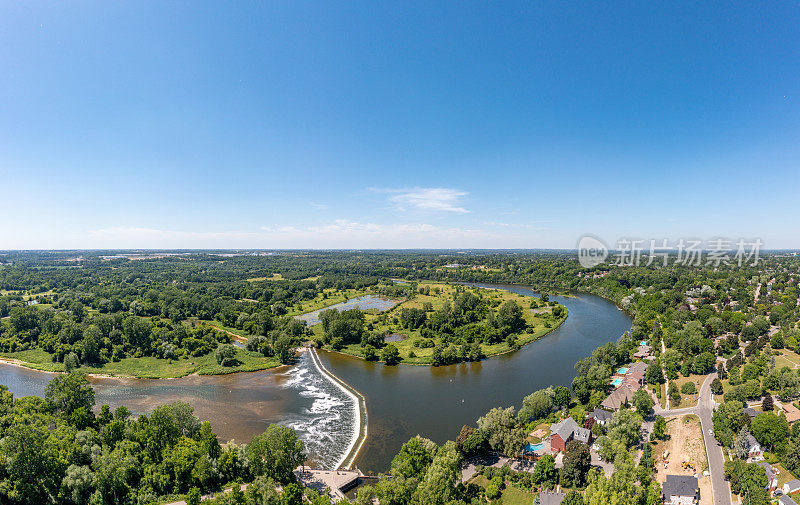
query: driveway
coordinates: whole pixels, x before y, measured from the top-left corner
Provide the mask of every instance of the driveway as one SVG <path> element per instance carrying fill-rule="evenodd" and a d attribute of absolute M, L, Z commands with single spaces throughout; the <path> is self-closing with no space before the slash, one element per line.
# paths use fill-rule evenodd
<path fill-rule="evenodd" d="M 697 407 L 667 410 L 655 407 L 655 413 L 665 417 L 693 414 L 699 417 L 708 460 L 715 505 L 731 505 L 731 498 L 729 482 L 724 479 L 724 457 L 722 448 L 711 433 L 713 426 L 712 416 L 716 406 L 710 388 L 711 381 L 718 376 L 715 372 L 707 376 L 700 389 Z"/>

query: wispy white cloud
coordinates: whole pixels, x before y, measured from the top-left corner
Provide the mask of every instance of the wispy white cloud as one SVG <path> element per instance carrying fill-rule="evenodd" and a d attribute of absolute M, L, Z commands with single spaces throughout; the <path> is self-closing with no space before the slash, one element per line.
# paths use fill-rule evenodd
<path fill-rule="evenodd" d="M 409 189 L 384 189 L 372 188 L 371 191 L 387 193 L 392 195 L 387 199 L 400 210 L 417 209 L 415 210 L 461 213 L 468 213 L 469 211 L 461 205 L 461 201 L 468 193 L 461 190 L 450 188 L 427 188 L 417 187 Z"/>

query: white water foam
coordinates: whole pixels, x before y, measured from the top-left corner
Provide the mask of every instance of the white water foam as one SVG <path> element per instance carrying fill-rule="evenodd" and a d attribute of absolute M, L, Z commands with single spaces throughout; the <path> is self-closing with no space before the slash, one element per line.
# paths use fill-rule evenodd
<path fill-rule="evenodd" d="M 319 368 L 308 352 L 302 355 L 297 364 L 283 374 L 289 379 L 282 386 L 286 388 L 297 390 L 300 397 L 309 400 L 302 408 L 300 412 L 288 417 L 283 423 L 296 431 L 305 444 L 310 457 L 322 468 L 335 469 L 341 464 L 349 451 L 355 436 L 355 429 L 358 419 L 358 404 L 338 384 L 334 384 Z"/>

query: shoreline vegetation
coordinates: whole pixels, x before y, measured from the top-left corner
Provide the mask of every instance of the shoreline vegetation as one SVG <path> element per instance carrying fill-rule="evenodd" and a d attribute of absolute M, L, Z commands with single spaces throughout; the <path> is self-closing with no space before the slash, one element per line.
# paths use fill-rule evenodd
<path fill-rule="evenodd" d="M 367 312 L 342 323 L 350 326 L 349 330 L 338 332 L 339 321 L 329 322 L 324 321 L 311 327 L 317 348 L 392 365 L 400 364 L 436 366 L 465 361 L 476 361 L 513 352 L 548 335 L 562 325 L 569 315 L 565 306 L 549 300 L 548 293 L 544 292 L 542 298 L 514 293 L 500 286 L 491 287 L 457 283 L 430 281 L 415 281 L 413 294 L 384 312 Z M 449 350 L 455 356 L 439 358 L 438 353 L 446 354 Z M 330 319 L 344 319 L 344 312 Z"/>
<path fill-rule="evenodd" d="M 419 309 L 427 302 L 436 310 L 449 301 L 444 299 L 458 286 L 480 291 L 499 293 L 499 301 L 516 300 L 522 302 L 535 297 L 513 293 L 500 286 L 478 286 L 468 283 L 415 280 L 413 285 L 441 289 L 441 293 L 411 296 L 403 298 L 374 293 L 363 289 L 346 289 L 317 297 L 301 310 L 292 310 L 286 314 L 294 320 L 299 316 L 332 307 L 366 295 L 374 295 L 385 300 L 398 302 L 384 312 L 371 309 L 362 311 L 368 324 L 383 330 L 387 333 L 398 332 L 405 335 L 403 339 L 392 344 L 398 348 L 401 360 L 398 364 L 432 366 L 431 351 L 425 348 L 414 348 L 413 339 L 421 334 L 418 329 L 409 332 L 398 323 L 398 315 L 404 309 L 412 308 Z M 274 356 L 266 357 L 260 352 L 236 348 L 235 366 L 224 366 L 218 363 L 213 352 L 202 356 L 167 360 L 150 356 L 129 357 L 95 366 L 84 365 L 74 368 L 92 378 L 172 379 L 195 375 L 222 375 L 269 370 L 292 364 L 282 363 Z M 561 326 L 568 316 L 568 310 L 560 304 L 552 304 L 561 308 L 562 316 L 548 321 L 546 326 L 536 314 L 537 309 L 524 308 L 523 315 L 528 329 L 519 332 L 513 345 L 504 341 L 482 346 L 481 359 L 505 355 L 543 338 Z M 31 370 L 52 373 L 64 373 L 68 371 L 64 362 L 54 361 L 52 355 L 39 347 L 15 352 L 0 352 L 0 362 Z M 244 344 L 254 336 L 216 320 L 193 319 L 184 322 L 205 327 L 224 334 L 234 342 Z M 339 349 L 317 345 L 321 349 L 366 360 L 363 348 L 357 344 L 351 344 Z M 323 326 L 320 322 L 307 328 L 317 343 L 324 334 Z M 392 280 L 408 287 L 413 281 Z M 551 294 L 545 288 L 541 294 Z M 383 359 L 372 360 L 385 363 Z M 524 286 L 536 290 L 535 286 Z M 26 295 L 25 300 L 34 299 Z M 517 284 L 505 283 L 510 286 Z"/>
<path fill-rule="evenodd" d="M 225 367 L 217 363 L 213 354 L 197 358 L 175 360 L 171 363 L 153 357 L 126 358 L 118 362 L 108 363 L 101 367 L 82 366 L 73 369 L 93 378 L 142 379 L 175 379 L 195 375 L 226 375 L 234 373 L 253 372 L 276 369 L 285 366 L 291 366 L 274 359 L 265 358 L 258 353 L 237 348 L 237 358 L 241 364 L 235 366 Z M 0 353 L 0 363 L 16 366 L 35 371 L 58 374 L 68 372 L 63 363 L 51 361 L 50 355 L 39 349 L 9 353 Z"/>
<path fill-rule="evenodd" d="M 534 336 L 530 339 L 521 339 L 519 348 L 511 348 L 491 354 L 486 355 L 481 359 L 486 359 L 493 358 L 519 351 L 527 345 L 540 340 L 559 328 L 566 320 L 569 314 L 559 321 L 556 326 L 550 328 L 545 332 Z M 319 348 L 327 352 L 335 353 L 364 360 L 364 355 L 353 352 L 347 352 L 344 350 L 336 350 L 325 348 Z M 431 362 L 418 362 L 403 360 L 395 365 L 424 366 L 432 366 Z M 383 360 L 375 360 L 376 363 L 386 364 Z"/>
<path fill-rule="evenodd" d="M 389 297 L 406 297 L 406 302 L 385 313 L 350 313 L 366 327 L 368 337 L 394 337 L 394 332 L 409 332 L 398 343 L 420 338 L 451 344 L 459 338 L 501 330 L 503 338 L 528 328 L 535 309 L 499 311 L 510 300 L 484 298 L 459 299 L 467 292 L 450 293 L 449 302 L 460 308 L 451 312 L 412 304 L 426 302 L 414 293 L 419 285 L 460 281 L 527 285 L 540 292 L 550 292 L 549 283 L 607 298 L 633 317 L 632 328 L 616 341 L 598 347 L 574 365 L 577 373 L 570 386 L 546 387 L 522 398 L 522 407 L 494 408 L 460 431 L 458 439 L 440 445 L 420 437 L 411 438 L 392 462 L 390 475 L 359 491 L 358 501 L 365 504 L 403 494 L 418 503 L 441 503 L 502 498 L 515 485 L 532 495 L 558 485 L 569 491 L 570 503 L 598 503 L 602 500 L 624 503 L 655 503 L 663 495 L 659 483 L 651 479 L 658 459 L 651 442 L 665 437 L 656 418 L 651 439 L 641 439 L 642 419 L 653 414 L 654 400 L 648 389 L 661 401 L 667 394 L 674 408 L 697 393 L 675 387 L 682 379 L 720 374 L 710 388 L 724 399 L 713 420 L 713 436 L 726 448 L 747 435 L 738 422 L 748 418 L 743 406 L 768 393 L 751 424 L 753 437 L 794 476 L 800 471 L 796 456 L 800 438 L 783 416 L 770 412 L 774 394 L 787 403 L 800 394 L 797 372 L 787 366 L 777 370 L 771 360 L 785 349 L 798 351 L 798 286 L 798 257 L 766 254 L 759 266 L 600 267 L 588 270 L 576 265 L 573 256 L 559 253 L 508 258 L 493 254 L 465 256 L 476 265 L 462 266 L 439 254 L 407 253 L 403 263 L 383 252 L 348 259 L 345 253 L 288 253 L 274 256 L 282 266 L 307 262 L 303 268 L 285 269 L 284 278 L 294 275 L 300 280 L 239 282 L 231 277 L 249 265 L 249 277 L 258 278 L 270 270 L 258 264 L 265 259 L 244 257 L 224 268 L 227 257 L 209 253 L 197 259 L 208 279 L 177 282 L 199 269 L 188 260 L 170 263 L 159 272 L 158 283 L 146 283 L 137 267 L 119 260 L 110 272 L 102 262 L 42 272 L 28 267 L 0 267 L 6 286 L 30 286 L 31 292 L 47 293 L 39 303 L 54 310 L 40 311 L 22 301 L 19 292 L 0 299 L 0 314 L 11 313 L 0 339 L 4 346 L 53 345 L 68 353 L 91 351 L 102 322 L 115 318 L 129 326 L 120 337 L 102 334 L 134 360 L 134 352 L 151 352 L 172 341 L 183 355 L 194 349 L 183 341 L 192 339 L 215 345 L 213 332 L 192 328 L 192 334 L 180 335 L 166 322 L 147 335 L 146 348 L 138 344 L 139 313 L 156 320 L 217 319 L 225 327 L 247 332 L 276 355 L 278 336 L 293 343 L 313 335 L 288 315 L 307 300 L 322 300 L 330 292 L 343 289 L 364 290 Z M 532 473 L 480 468 L 486 487 L 438 485 L 458 482 L 461 461 L 488 454 L 519 455 L 534 429 L 571 418 L 579 425 L 608 398 L 616 371 L 635 360 L 644 346 L 654 354 L 642 380 L 648 384 L 633 401 L 635 409 L 618 409 L 607 427 L 597 427 L 598 457 L 615 465 L 611 478 L 592 466 L 588 451 L 575 441 L 565 446 L 564 468 L 556 469 L 552 457 L 541 457 Z M 767 503 L 763 485 L 731 480 L 733 492 L 754 503 Z M 724 471 L 739 475 L 745 462 L 731 452 Z M 87 410 L 62 414 L 77 427 L 85 425 Z M 410 286 L 397 286 L 385 280 L 390 276 L 409 280 Z M 157 262 L 147 265 L 147 276 L 159 271 Z M 424 326 L 430 314 L 439 314 L 440 321 Z M 470 324 L 482 325 L 466 335 L 462 328 Z M 355 343 L 330 341 L 326 345 L 342 344 L 338 350 Z M 329 323 L 338 319 L 334 311 L 326 311 Z M 455 314 L 455 324 L 441 331 L 450 320 L 448 314 Z M 317 281 L 304 281 L 311 273 L 321 274 Z M 507 323 L 525 319 L 524 327 Z M 340 273 L 355 268 L 352 278 Z M 438 276 L 438 281 L 412 280 Z"/>

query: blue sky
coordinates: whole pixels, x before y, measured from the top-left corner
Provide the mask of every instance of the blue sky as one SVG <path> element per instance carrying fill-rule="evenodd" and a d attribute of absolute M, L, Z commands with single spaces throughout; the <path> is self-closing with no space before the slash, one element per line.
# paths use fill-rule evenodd
<path fill-rule="evenodd" d="M 614 243 L 619 237 L 663 238 L 760 237 L 769 248 L 800 247 L 800 5 L 792 2 L 447 2 L 159 2 L 0 2 L 0 188 L 0 248 L 395 248 L 400 247 L 505 248 L 574 247 L 582 233 L 591 233 Z"/>

